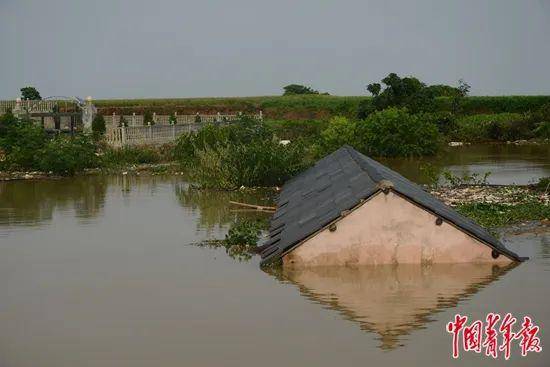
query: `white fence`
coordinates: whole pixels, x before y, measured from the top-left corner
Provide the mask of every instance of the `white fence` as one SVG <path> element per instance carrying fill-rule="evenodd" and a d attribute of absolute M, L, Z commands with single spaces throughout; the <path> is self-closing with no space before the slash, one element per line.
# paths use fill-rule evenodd
<path fill-rule="evenodd" d="M 105 139 L 108 144 L 113 147 L 117 147 L 147 145 L 160 145 L 174 141 L 180 134 L 197 131 L 205 125 L 209 123 L 221 123 L 235 121 L 243 116 L 240 114 L 219 114 L 213 115 L 175 115 L 177 124 L 169 125 L 170 115 L 153 115 L 154 125 L 143 125 L 144 119 L 142 115 L 124 115 L 124 120 L 128 126 L 119 127 L 121 120 L 121 115 L 104 116 L 107 128 Z M 250 116 L 258 120 L 262 120 L 263 116 L 261 112 L 258 114 Z M 196 121 L 200 119 L 200 123 Z"/>
<path fill-rule="evenodd" d="M 170 125 L 170 119 L 171 117 L 176 119 L 176 124 L 189 124 L 196 123 L 198 119 L 202 123 L 229 122 L 238 120 L 243 115 L 237 114 L 222 114 L 220 113 L 212 115 L 194 114 L 196 115 L 180 115 L 176 114 L 172 115 L 158 115 L 153 112 L 152 119 L 155 125 Z M 113 114 L 104 116 L 107 128 L 111 128 L 120 127 L 122 118 L 124 121 L 126 126 L 131 127 L 144 126 L 144 116 L 135 114 L 129 115 L 118 115 L 114 113 Z M 261 110 L 259 113 L 252 116 L 253 118 L 261 120 L 263 119 Z"/>
<path fill-rule="evenodd" d="M 153 145 L 159 145 L 174 141 L 181 134 L 199 130 L 203 126 L 206 124 L 202 123 L 187 123 L 189 124 L 173 125 L 130 126 L 108 129 L 105 136 L 106 141 L 110 146 L 119 148 L 126 146 Z"/>
<path fill-rule="evenodd" d="M 54 108 L 58 103 L 58 101 L 54 100 L 3 100 L 0 103 L 0 115 L 4 114 L 7 110 L 20 111 L 24 111 L 30 113 L 49 113 L 53 112 Z"/>

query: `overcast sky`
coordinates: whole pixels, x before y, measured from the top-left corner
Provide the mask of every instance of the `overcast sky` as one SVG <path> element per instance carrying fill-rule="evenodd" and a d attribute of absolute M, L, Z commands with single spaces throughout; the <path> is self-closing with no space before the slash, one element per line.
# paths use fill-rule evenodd
<path fill-rule="evenodd" d="M 393 72 L 404 75 L 413 75 L 430 84 L 443 83 L 455 84 L 462 77 L 472 86 L 472 94 L 483 95 L 524 94 L 550 94 L 550 0 L 393 0 L 270 0 L 125 0 L 0 0 L 0 98 L 16 98 L 22 85 L 35 85 L 43 96 L 58 95 L 102 98 L 280 95 L 282 86 L 291 83 L 307 84 L 318 90 L 340 95 L 365 95 L 365 85 Z"/>

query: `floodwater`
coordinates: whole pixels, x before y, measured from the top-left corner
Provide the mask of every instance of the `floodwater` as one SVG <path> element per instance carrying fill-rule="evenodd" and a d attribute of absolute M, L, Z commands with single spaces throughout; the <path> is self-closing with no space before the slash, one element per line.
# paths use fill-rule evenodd
<path fill-rule="evenodd" d="M 457 176 L 477 174 L 481 179 L 486 173 L 490 173 L 487 178 L 487 183 L 498 185 L 509 185 L 513 184 L 522 185 L 536 183 L 540 178 L 550 176 L 550 145 L 479 144 L 477 145 L 467 145 L 459 147 L 449 147 L 437 156 L 426 158 L 420 161 L 416 159 L 387 159 L 382 161 L 408 178 L 418 183 L 430 183 L 428 172 L 437 175 L 446 170 Z"/>
<path fill-rule="evenodd" d="M 446 365 L 485 366 L 489 365 L 550 366 L 548 350 L 522 358 L 515 343 L 510 361 L 495 360 L 470 352 L 461 354 L 461 361 L 451 361 L 451 337 L 444 329 L 455 313 L 482 319 L 489 312 L 512 313 L 519 318 L 529 314 L 540 327 L 543 349 L 549 343 L 545 326 L 550 324 L 550 233 L 505 237 L 508 247 L 531 260 L 518 266 L 501 268 L 481 265 L 415 266 L 315 269 L 300 271 L 261 271 L 258 258 L 240 262 L 227 256 L 224 250 L 191 245 L 206 239 L 223 238 L 231 222 L 240 217 L 260 218 L 264 215 L 230 208 L 228 200 L 269 204 L 271 194 L 260 191 L 252 194 L 195 191 L 180 177 L 89 176 L 63 180 L 0 182 L 0 367 L 129 366 L 263 366 Z"/>

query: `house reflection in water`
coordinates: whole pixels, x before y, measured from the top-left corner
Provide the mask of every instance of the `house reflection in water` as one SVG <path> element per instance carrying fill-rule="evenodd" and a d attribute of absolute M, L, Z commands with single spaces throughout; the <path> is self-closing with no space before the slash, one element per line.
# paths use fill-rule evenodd
<path fill-rule="evenodd" d="M 494 281 L 516 265 L 500 266 L 492 264 L 443 264 L 427 266 L 411 264 L 394 265 L 387 265 L 356 267 L 315 267 L 300 269 L 284 268 L 271 273 L 282 280 L 290 282 L 298 286 L 302 295 L 315 302 L 340 312 L 345 318 L 358 323 L 363 330 L 377 333 L 381 342 L 380 348 L 389 350 L 402 346 L 402 338 L 416 329 L 423 328 L 430 320 L 430 315 L 451 307 L 455 307 L 458 302 L 474 294 L 483 287 Z"/>

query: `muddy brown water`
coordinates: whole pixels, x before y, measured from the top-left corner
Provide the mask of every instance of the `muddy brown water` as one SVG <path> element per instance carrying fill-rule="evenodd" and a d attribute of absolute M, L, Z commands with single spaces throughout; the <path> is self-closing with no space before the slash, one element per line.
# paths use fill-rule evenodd
<path fill-rule="evenodd" d="M 258 218 L 258 214 L 233 210 L 226 203 L 232 200 L 269 204 L 270 194 L 262 191 L 248 194 L 192 191 L 183 179 L 175 177 L 94 176 L 50 181 L 24 181 L 0 183 L 0 367 L 72 366 L 262 366 L 449 365 L 485 366 L 489 365 L 550 366 L 548 351 L 522 358 L 516 346 L 510 361 L 492 360 L 474 353 L 464 353 L 460 362 L 450 360 L 451 338 L 444 328 L 456 312 L 481 319 L 489 312 L 512 313 L 517 316 L 530 315 L 542 329 L 543 349 L 549 342 L 546 326 L 550 324 L 550 234 L 544 233 L 505 237 L 508 246 L 531 260 L 516 267 L 496 268 L 491 266 L 461 265 L 424 267 L 412 266 L 320 269 L 264 272 L 258 268 L 258 258 L 240 262 L 227 256 L 224 250 L 189 245 L 208 238 L 222 238 L 231 222 L 240 217 Z"/>
<path fill-rule="evenodd" d="M 508 185 L 514 184 L 521 185 L 536 183 L 540 177 L 550 177 L 550 145 L 479 144 L 480 145 L 469 145 L 458 147 L 446 147 L 438 156 L 425 158 L 421 160 L 415 159 L 386 159 L 381 161 L 417 183 L 430 183 L 428 172 L 432 170 L 432 175 L 440 174 L 444 170 L 448 170 L 453 174 L 459 176 L 476 174 L 481 177 L 486 173 L 491 173 L 487 178 L 487 184 Z"/>

